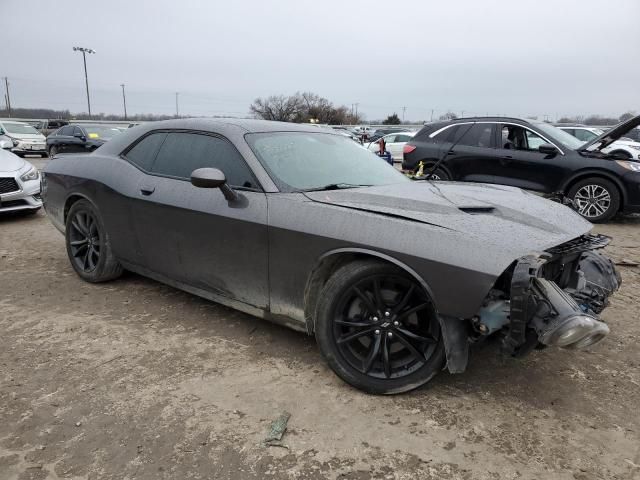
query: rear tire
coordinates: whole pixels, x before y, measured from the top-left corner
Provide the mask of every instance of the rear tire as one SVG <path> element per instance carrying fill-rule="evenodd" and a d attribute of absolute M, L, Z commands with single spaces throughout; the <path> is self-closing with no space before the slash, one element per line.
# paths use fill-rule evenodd
<path fill-rule="evenodd" d="M 72 266 L 76 272 L 83 280 L 93 283 L 103 282 L 117 278 L 122 274 L 123 268 L 113 254 L 108 236 L 97 208 L 87 200 L 80 200 L 73 204 L 68 213 L 66 221 L 65 240 L 68 256 Z"/>
<path fill-rule="evenodd" d="M 57 148 L 54 146 L 52 146 L 49 150 L 48 154 L 49 158 L 53 157 L 54 156 L 58 153 Z"/>
<path fill-rule="evenodd" d="M 620 193 L 615 185 L 609 180 L 599 177 L 591 177 L 579 181 L 572 186 L 569 190 L 567 196 L 573 201 L 575 210 L 585 218 L 593 223 L 602 223 L 607 221 L 614 217 L 620 208 Z"/>
<path fill-rule="evenodd" d="M 444 345 L 438 318 L 430 300 L 423 288 L 415 279 L 394 265 L 378 261 L 363 260 L 348 264 L 338 269 L 329 279 L 322 290 L 315 314 L 315 336 L 321 352 L 332 370 L 347 383 L 368 393 L 381 394 L 392 394 L 410 391 L 428 382 L 442 369 L 445 361 Z"/>

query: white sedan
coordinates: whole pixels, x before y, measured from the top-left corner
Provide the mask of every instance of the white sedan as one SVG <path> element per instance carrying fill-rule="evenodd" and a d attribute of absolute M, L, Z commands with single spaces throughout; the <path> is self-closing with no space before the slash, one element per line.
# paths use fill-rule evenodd
<path fill-rule="evenodd" d="M 620 156 L 626 157 L 630 159 L 636 160 L 640 159 L 640 142 L 621 139 L 614 142 L 609 146 L 601 151 L 604 153 L 610 154 L 614 153 Z M 558 128 L 567 132 L 580 140 L 586 142 L 590 141 L 598 136 L 603 134 L 605 131 L 599 128 L 582 126 L 559 126 Z"/>
<path fill-rule="evenodd" d="M 40 195 L 40 175 L 37 169 L 29 162 L 6 150 L 7 146 L 1 144 L 0 153 L 0 212 L 16 211 L 35 212 L 42 206 L 42 201 Z M 0 143 L 7 142 L 10 146 L 10 141 L 6 140 Z"/>
<path fill-rule="evenodd" d="M 416 132 L 398 132 L 385 135 L 379 140 L 370 143 L 366 146 L 370 150 L 377 153 L 380 147 L 379 144 L 380 140 L 385 140 L 386 150 L 392 154 L 391 155 L 394 161 L 403 161 L 403 146 L 415 136 Z"/>

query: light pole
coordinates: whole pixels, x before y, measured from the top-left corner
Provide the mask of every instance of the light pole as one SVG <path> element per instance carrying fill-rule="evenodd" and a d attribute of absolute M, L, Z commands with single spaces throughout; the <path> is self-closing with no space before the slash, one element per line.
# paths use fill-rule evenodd
<path fill-rule="evenodd" d="M 82 52 L 83 56 L 84 69 L 85 75 L 86 90 L 88 107 L 88 114 L 91 119 L 91 112 L 89 92 L 88 81 L 87 69 L 86 62 L 86 55 L 87 53 L 91 54 L 95 54 L 96 52 L 90 48 L 78 47 L 73 47 L 73 50 Z"/>
<path fill-rule="evenodd" d="M 124 113 L 124 120 L 127 120 L 126 100 L 125 93 L 125 84 L 121 84 L 122 90 L 123 99 Z"/>
<path fill-rule="evenodd" d="M 178 100 L 179 92 L 175 92 L 175 98 L 176 114 L 176 118 L 179 118 L 179 107 Z"/>

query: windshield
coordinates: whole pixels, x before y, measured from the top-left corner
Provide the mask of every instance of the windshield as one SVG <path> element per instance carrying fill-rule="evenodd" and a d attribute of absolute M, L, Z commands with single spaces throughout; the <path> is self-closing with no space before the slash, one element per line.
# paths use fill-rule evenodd
<path fill-rule="evenodd" d="M 328 185 L 360 186 L 383 185 L 410 181 L 407 177 L 373 153 L 358 145 L 350 139 L 340 135 L 300 132 L 278 132 L 272 133 L 247 134 L 245 138 L 256 155 L 279 188 L 284 191 L 296 191 L 322 188 Z"/>
<path fill-rule="evenodd" d="M 116 135 L 120 134 L 121 130 L 115 127 L 85 125 L 83 126 L 87 133 L 88 138 L 95 139 L 103 139 L 105 140 L 110 139 Z"/>
<path fill-rule="evenodd" d="M 21 123 L 13 122 L 5 122 L 1 124 L 3 125 L 5 131 L 10 134 L 23 135 L 42 135 L 35 128 L 30 125 Z"/>
<path fill-rule="evenodd" d="M 584 143 L 584 141 L 578 139 L 567 132 L 545 122 L 532 122 L 540 131 L 549 136 L 553 140 L 560 142 L 565 147 L 575 150 L 579 149 Z"/>

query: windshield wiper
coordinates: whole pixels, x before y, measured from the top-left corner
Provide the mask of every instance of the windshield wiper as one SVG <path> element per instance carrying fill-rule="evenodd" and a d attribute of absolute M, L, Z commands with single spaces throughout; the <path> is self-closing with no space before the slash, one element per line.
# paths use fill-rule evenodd
<path fill-rule="evenodd" d="M 306 189 L 299 190 L 305 192 L 321 191 L 332 190 L 347 189 L 352 188 L 367 187 L 372 185 L 361 184 L 339 183 L 334 183 L 323 186 Z"/>

